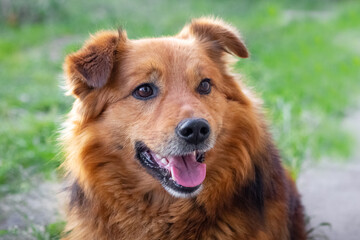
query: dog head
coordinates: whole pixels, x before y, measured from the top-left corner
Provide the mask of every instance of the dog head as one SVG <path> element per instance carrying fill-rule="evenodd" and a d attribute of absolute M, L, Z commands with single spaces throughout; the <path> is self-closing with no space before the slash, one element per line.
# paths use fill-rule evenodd
<path fill-rule="evenodd" d="M 180 197 L 193 196 L 200 192 L 207 171 L 216 165 L 215 160 L 207 161 L 211 155 L 226 127 L 226 121 L 237 122 L 230 115 L 232 107 L 247 106 L 249 101 L 236 82 L 234 77 L 228 70 L 228 55 L 232 54 L 242 58 L 248 57 L 248 52 L 238 33 L 234 28 L 220 20 L 204 18 L 195 20 L 188 25 L 176 36 L 170 37 L 129 40 L 124 31 L 108 31 L 96 33 L 79 51 L 68 56 L 64 66 L 67 76 L 67 85 L 70 91 L 77 99 L 74 105 L 72 121 L 75 125 L 77 141 L 69 143 L 72 152 L 78 151 L 81 166 L 87 174 L 98 175 L 106 167 L 106 175 L 120 178 L 129 185 L 141 185 L 147 189 L 155 188 L 160 184 L 172 195 Z M 81 151 L 74 148 L 82 148 Z"/>

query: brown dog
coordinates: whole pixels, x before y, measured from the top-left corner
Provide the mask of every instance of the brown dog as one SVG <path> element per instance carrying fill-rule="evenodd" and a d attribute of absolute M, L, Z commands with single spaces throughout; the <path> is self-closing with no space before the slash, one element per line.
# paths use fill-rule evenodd
<path fill-rule="evenodd" d="M 259 109 L 260 105 L 229 69 L 229 54 L 244 58 L 248 57 L 248 52 L 235 29 L 222 21 L 203 17 L 193 21 L 174 37 L 129 40 L 124 31 L 104 31 L 92 36 L 82 49 L 66 58 L 65 69 L 69 89 L 76 99 L 64 130 L 62 142 L 66 153 L 65 167 L 71 179 L 70 197 L 66 238 L 71 239 L 223 239 L 252 239 L 291 240 L 306 239 L 302 206 L 294 183 L 285 172 Z"/>

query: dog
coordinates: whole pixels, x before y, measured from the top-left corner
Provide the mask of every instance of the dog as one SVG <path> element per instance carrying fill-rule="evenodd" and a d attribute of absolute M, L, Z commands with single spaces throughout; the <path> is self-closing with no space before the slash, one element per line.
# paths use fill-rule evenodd
<path fill-rule="evenodd" d="M 302 240 L 306 238 L 303 208 L 295 184 L 281 163 L 278 151 L 274 145 L 261 109 L 261 102 L 244 85 L 239 76 L 233 73 L 231 66 L 235 57 L 247 58 L 249 53 L 237 30 L 229 24 L 219 19 L 206 17 L 192 20 L 176 36 L 130 40 L 124 30 L 112 31 L 101 31 L 92 36 L 80 50 L 67 56 L 64 65 L 67 89 L 75 98 L 72 109 L 67 118 L 61 139 L 65 155 L 63 166 L 67 173 L 69 198 L 64 239 L 165 239 L 169 240 L 190 239 Z"/>

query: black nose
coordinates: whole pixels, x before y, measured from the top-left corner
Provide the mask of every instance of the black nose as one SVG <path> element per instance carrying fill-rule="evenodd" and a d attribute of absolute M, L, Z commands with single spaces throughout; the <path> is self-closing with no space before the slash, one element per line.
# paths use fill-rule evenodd
<path fill-rule="evenodd" d="M 210 133 L 210 127 L 208 123 L 205 119 L 199 118 L 189 118 L 181 121 L 176 128 L 176 132 L 179 137 L 192 144 L 199 144 L 206 140 L 209 137 Z"/>

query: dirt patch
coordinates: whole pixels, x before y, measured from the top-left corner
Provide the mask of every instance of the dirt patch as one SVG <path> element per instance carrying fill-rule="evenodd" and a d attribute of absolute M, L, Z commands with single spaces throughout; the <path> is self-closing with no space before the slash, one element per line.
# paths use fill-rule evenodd
<path fill-rule="evenodd" d="M 327 22 L 332 19 L 336 17 L 336 16 L 335 12 L 331 11 L 320 11 L 300 10 L 287 10 L 283 12 L 283 14 L 282 19 L 284 24 L 288 24 L 295 21 L 309 20 L 314 20 L 320 22 Z"/>
<path fill-rule="evenodd" d="M 360 54 L 360 32 L 355 30 L 347 30 L 349 31 L 342 32 L 337 35 L 333 40 L 334 44 L 340 47 L 350 51 L 353 52 Z"/>
<path fill-rule="evenodd" d="M 311 219 L 311 226 L 316 226 L 323 222 L 327 222 L 331 224 L 331 228 L 323 227 L 320 230 L 327 235 L 329 240 L 358 240 L 360 235 L 360 220 L 359 216 L 360 212 L 360 127 L 360 111 L 348 115 L 343 124 L 345 128 L 352 132 L 356 141 L 356 145 L 352 159 L 345 163 L 336 162 L 336 159 L 324 161 L 316 166 L 312 165 L 307 168 L 302 170 L 297 183 L 300 190 L 307 213 Z"/>
<path fill-rule="evenodd" d="M 63 214 L 59 211 L 60 207 L 63 203 L 63 187 L 58 182 L 44 182 L 36 184 L 38 186 L 26 193 L 12 194 L 8 195 L 0 200 L 0 229 L 9 231 L 9 233 L 14 232 L 18 233 L 12 237 L 10 233 L 0 237 L 2 239 L 35 239 L 31 237 L 31 232 L 38 231 L 43 231 L 43 228 L 50 223 L 58 221 L 63 218 Z"/>

